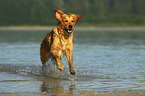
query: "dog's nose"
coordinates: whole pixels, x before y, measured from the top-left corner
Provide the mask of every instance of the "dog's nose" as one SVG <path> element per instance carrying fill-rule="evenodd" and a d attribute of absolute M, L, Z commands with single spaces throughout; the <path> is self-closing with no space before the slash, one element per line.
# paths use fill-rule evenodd
<path fill-rule="evenodd" d="M 70 25 L 67 27 L 71 28 L 74 26 Z"/>

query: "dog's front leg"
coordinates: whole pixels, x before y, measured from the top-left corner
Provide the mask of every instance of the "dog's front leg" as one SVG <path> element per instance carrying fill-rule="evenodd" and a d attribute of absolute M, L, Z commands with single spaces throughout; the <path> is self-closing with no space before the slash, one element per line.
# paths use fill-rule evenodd
<path fill-rule="evenodd" d="M 66 54 L 67 60 L 68 58 L 69 68 L 70 74 L 75 75 L 76 72 L 73 70 L 73 56 L 72 51 L 67 51 Z"/>
<path fill-rule="evenodd" d="M 63 71 L 64 69 L 64 67 L 61 61 L 61 58 L 57 57 L 55 58 L 57 59 L 55 59 L 59 70 Z"/>
<path fill-rule="evenodd" d="M 61 61 L 61 57 L 58 53 L 60 52 L 56 50 L 52 50 L 51 52 L 53 57 L 57 64 L 58 69 L 62 71 L 64 70 L 64 67 Z"/>

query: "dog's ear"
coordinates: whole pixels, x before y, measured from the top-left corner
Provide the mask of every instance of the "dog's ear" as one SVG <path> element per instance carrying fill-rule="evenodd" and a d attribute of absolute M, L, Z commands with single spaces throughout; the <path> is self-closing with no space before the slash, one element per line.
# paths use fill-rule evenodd
<path fill-rule="evenodd" d="M 62 16 L 64 13 L 60 10 L 59 10 L 56 8 L 52 9 L 55 11 L 55 15 L 57 20 L 61 22 L 62 20 Z"/>
<path fill-rule="evenodd" d="M 76 14 L 76 22 L 83 16 Z"/>

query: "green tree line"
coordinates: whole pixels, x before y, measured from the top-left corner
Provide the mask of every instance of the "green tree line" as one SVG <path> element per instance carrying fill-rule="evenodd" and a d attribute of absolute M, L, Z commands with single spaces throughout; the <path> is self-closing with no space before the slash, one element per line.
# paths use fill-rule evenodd
<path fill-rule="evenodd" d="M 82 15 L 82 19 L 80 19 L 79 24 L 82 25 L 129 25 L 144 26 L 145 24 L 145 0 L 0 0 L 0 26 L 19 25 L 52 25 L 56 24 L 57 21 L 56 21 L 54 13 L 52 9 L 57 8 L 67 13 L 69 12 Z"/>

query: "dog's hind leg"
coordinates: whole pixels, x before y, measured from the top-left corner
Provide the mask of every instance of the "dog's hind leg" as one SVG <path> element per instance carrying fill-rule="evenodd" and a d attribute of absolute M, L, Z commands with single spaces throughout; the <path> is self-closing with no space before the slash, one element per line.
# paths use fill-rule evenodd
<path fill-rule="evenodd" d="M 47 51 L 45 47 L 41 45 L 40 52 L 40 58 L 43 66 L 42 67 L 43 70 L 46 66 L 46 62 L 48 61 L 49 55 L 48 49 Z"/>

